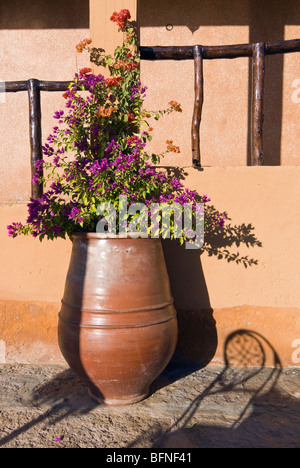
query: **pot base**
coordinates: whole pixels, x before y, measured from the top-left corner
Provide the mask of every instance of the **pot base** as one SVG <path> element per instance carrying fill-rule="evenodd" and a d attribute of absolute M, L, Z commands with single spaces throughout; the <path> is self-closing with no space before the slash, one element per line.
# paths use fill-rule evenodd
<path fill-rule="evenodd" d="M 109 406 L 122 406 L 134 404 L 139 402 L 145 399 L 149 395 L 149 391 L 148 391 L 141 395 L 136 395 L 129 398 L 119 399 L 114 399 L 104 398 L 99 395 L 96 395 L 90 388 L 89 390 L 89 394 L 91 398 L 99 404 L 103 404 Z"/>

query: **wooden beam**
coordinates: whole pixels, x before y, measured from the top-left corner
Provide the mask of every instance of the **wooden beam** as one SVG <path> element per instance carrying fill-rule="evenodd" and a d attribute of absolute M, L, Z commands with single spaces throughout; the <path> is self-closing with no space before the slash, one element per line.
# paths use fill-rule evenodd
<path fill-rule="evenodd" d="M 300 50 L 300 39 L 291 39 L 293 40 L 265 42 L 265 54 L 268 55 L 287 53 L 299 52 Z"/>
<path fill-rule="evenodd" d="M 198 167 L 201 166 L 200 139 L 200 125 L 202 113 L 203 101 L 204 94 L 203 91 L 203 62 L 201 46 L 197 45 L 193 47 L 195 78 L 194 88 L 195 90 L 195 95 L 194 110 L 193 114 L 191 135 L 192 137 L 192 162 L 194 167 Z"/>
<path fill-rule="evenodd" d="M 193 50 L 195 46 L 156 46 L 152 47 L 140 47 L 141 59 L 148 60 L 190 60 L 194 59 Z M 252 57 L 253 44 L 237 44 L 235 45 L 207 46 L 200 46 L 202 51 L 202 59 L 231 59 L 241 57 Z M 275 54 L 299 52 L 300 50 L 300 39 L 293 39 L 295 40 L 266 42 L 265 45 L 265 55 L 271 55 Z"/>
<path fill-rule="evenodd" d="M 65 91 L 67 90 L 70 83 L 70 82 L 65 81 L 63 82 L 54 81 L 56 82 L 50 81 L 40 81 L 39 84 L 40 90 L 43 91 L 52 92 Z"/>
<path fill-rule="evenodd" d="M 42 159 L 42 142 L 41 119 L 40 85 L 39 81 L 35 79 L 30 79 L 28 82 L 29 110 L 30 143 L 31 149 L 31 171 L 32 179 L 36 174 L 41 175 L 43 174 L 41 172 L 37 172 L 36 163 L 38 160 Z M 38 199 L 42 196 L 43 192 L 43 188 L 42 184 L 32 182 L 31 187 L 31 194 L 32 198 Z"/>
<path fill-rule="evenodd" d="M 258 43 L 253 46 L 252 69 L 252 92 L 251 115 L 251 165 L 254 166 L 263 165 L 263 121 L 264 117 L 263 112 L 264 82 L 265 56 L 265 43 Z"/>

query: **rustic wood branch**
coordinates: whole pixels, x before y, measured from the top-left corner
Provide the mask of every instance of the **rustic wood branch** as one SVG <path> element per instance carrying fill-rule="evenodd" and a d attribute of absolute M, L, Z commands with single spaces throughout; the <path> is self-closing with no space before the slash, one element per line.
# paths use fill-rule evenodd
<path fill-rule="evenodd" d="M 141 59 L 148 60 L 190 60 L 194 59 L 193 50 L 194 46 L 156 46 L 152 47 L 140 47 Z M 228 59 L 242 57 L 252 57 L 253 44 L 238 44 L 236 45 L 206 46 L 200 46 L 202 51 L 202 59 Z M 266 42 L 265 45 L 265 54 L 267 55 L 298 52 L 300 51 L 300 39 L 293 39 L 295 40 Z"/>
<path fill-rule="evenodd" d="M 200 125 L 203 102 L 203 59 L 231 59 L 241 57 L 252 57 L 252 93 L 251 116 L 251 165 L 263 165 L 263 106 L 264 84 L 264 71 L 265 55 L 300 52 L 300 39 L 295 39 L 286 41 L 275 41 L 266 43 L 250 44 L 243 44 L 219 46 L 192 46 L 140 47 L 141 59 L 148 60 L 187 60 L 194 59 L 195 67 L 195 100 L 192 127 L 192 154 L 193 166 L 200 166 Z"/>
<path fill-rule="evenodd" d="M 251 115 L 251 165 L 255 166 L 259 165 L 263 165 L 263 122 L 264 118 L 263 111 L 264 81 L 265 55 L 265 43 L 258 43 L 253 46 L 252 69 L 252 92 Z"/>
<path fill-rule="evenodd" d="M 5 92 L 12 92 L 27 91 L 28 89 L 28 81 L 12 81 L 10 82 L 5 82 Z"/>
<path fill-rule="evenodd" d="M 71 82 L 64 81 L 66 82 L 62 82 L 42 81 L 36 80 L 36 83 L 41 91 L 55 92 L 56 91 L 65 91 L 67 90 L 70 83 Z M 15 81 L 5 82 L 5 91 L 8 92 L 12 92 L 27 91 L 30 85 L 30 83 L 29 85 L 30 80 L 26 81 Z"/>
<path fill-rule="evenodd" d="M 192 158 L 193 166 L 197 167 L 201 166 L 200 139 L 200 125 L 202 113 L 203 101 L 203 64 L 202 51 L 200 46 L 194 46 L 193 51 L 194 58 L 195 80 L 194 88 L 195 90 L 195 99 L 191 133 L 192 139 Z"/>
<path fill-rule="evenodd" d="M 29 103 L 29 131 L 31 151 L 31 177 L 33 178 L 35 174 L 43 175 L 43 171 L 38 172 L 36 166 L 38 160 L 42 159 L 42 140 L 41 117 L 41 97 L 40 95 L 41 91 L 53 92 L 60 91 L 67 91 L 70 82 L 63 82 L 41 81 L 35 79 L 31 79 L 26 81 L 19 81 L 5 82 L 5 92 L 13 92 L 28 91 Z M 43 186 L 42 184 L 31 181 L 31 198 L 38 199 L 43 195 Z"/>
<path fill-rule="evenodd" d="M 52 92 L 65 91 L 67 90 L 70 83 L 71 82 L 60 82 L 44 81 L 40 81 L 40 90 L 43 91 Z"/>
<path fill-rule="evenodd" d="M 148 60 L 188 60 L 193 59 L 193 46 L 157 46 L 153 47 L 139 47 L 141 59 Z"/>
<path fill-rule="evenodd" d="M 265 54 L 268 55 L 287 53 L 291 53 L 298 52 L 300 51 L 300 39 L 291 39 L 293 40 L 265 42 Z"/>

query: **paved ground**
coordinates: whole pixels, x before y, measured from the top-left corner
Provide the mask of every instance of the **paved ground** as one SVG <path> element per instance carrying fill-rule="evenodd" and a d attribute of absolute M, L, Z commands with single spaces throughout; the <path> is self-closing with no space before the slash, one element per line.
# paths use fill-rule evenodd
<path fill-rule="evenodd" d="M 88 395 L 87 388 L 66 366 L 47 366 L 41 367 L 18 365 L 1 365 L 0 370 L 0 448 L 7 448 L 248 448 L 300 448 L 300 368 L 281 369 L 277 368 L 233 368 L 209 367 L 196 371 L 180 368 L 168 368 L 153 385 L 151 393 L 147 399 L 138 404 L 124 407 L 109 407 L 95 404 Z"/>

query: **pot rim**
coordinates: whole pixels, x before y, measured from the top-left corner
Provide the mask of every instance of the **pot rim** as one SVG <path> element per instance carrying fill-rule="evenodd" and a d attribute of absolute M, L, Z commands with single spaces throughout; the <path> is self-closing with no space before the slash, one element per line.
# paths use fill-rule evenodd
<path fill-rule="evenodd" d="M 79 237 L 83 238 L 87 238 L 108 239 L 124 239 L 122 240 L 129 239 L 150 240 L 154 240 L 158 241 L 162 239 L 158 238 L 152 238 L 148 233 L 136 232 L 130 232 L 118 234 L 108 233 L 85 232 L 76 232 L 71 235 L 71 239 L 74 237 L 79 238 Z"/>

